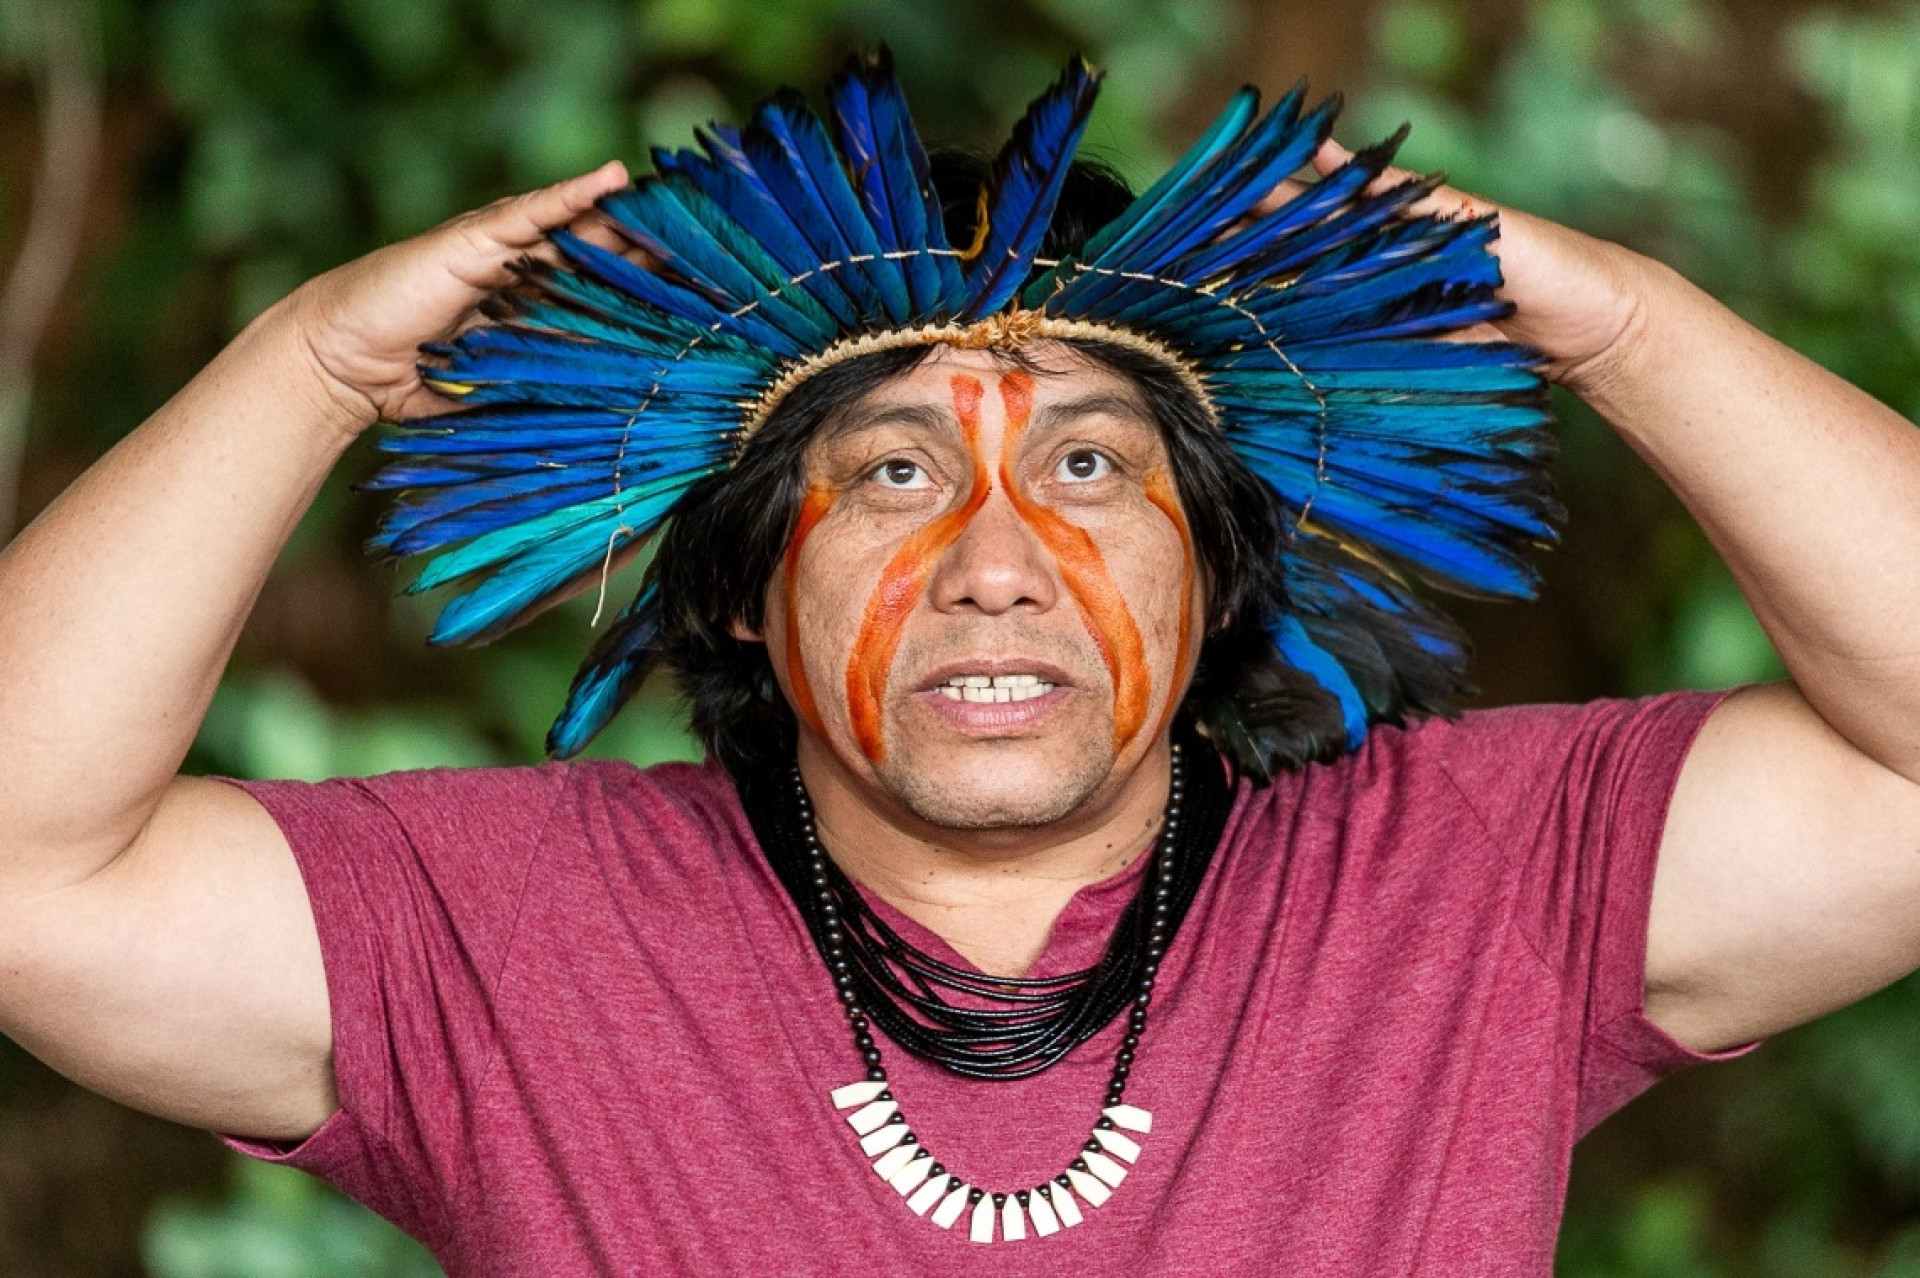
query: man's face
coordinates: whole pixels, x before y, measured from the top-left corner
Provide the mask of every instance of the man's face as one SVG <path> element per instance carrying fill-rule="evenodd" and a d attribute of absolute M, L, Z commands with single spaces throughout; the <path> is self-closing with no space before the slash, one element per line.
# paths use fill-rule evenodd
<path fill-rule="evenodd" d="M 969 829 L 1038 825 L 1060 819 L 1126 776 L 1157 745 L 1192 672 L 1204 607 L 1190 540 L 1162 438 L 1130 381 L 1058 345 L 1042 344 L 1030 368 L 1007 367 L 988 352 L 940 348 L 918 367 L 839 410 L 809 447 L 804 468 L 808 489 L 782 569 L 768 587 L 765 636 L 775 670 L 811 741 L 862 785 L 875 785 L 915 815 L 940 827 Z"/>

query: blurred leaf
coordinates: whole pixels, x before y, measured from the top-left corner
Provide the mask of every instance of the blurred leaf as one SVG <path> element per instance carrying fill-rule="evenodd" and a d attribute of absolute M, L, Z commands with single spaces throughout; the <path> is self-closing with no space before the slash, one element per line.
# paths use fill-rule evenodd
<path fill-rule="evenodd" d="M 215 1208 L 176 1200 L 161 1203 L 151 1218 L 145 1240 L 145 1260 L 157 1278 L 432 1278 L 441 1272 L 425 1250 L 387 1223 L 300 1172 L 235 1157 L 233 1196 Z"/>

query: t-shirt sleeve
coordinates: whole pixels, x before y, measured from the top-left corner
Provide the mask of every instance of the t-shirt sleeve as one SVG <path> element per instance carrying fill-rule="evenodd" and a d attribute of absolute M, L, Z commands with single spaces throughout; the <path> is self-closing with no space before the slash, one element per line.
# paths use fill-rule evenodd
<path fill-rule="evenodd" d="M 331 1003 L 334 1067 L 341 1109 L 312 1136 L 290 1149 L 227 1136 L 229 1144 L 249 1155 L 300 1167 L 327 1180 L 431 1245 L 447 1232 L 447 1205 L 458 1189 L 468 1107 L 494 1057 L 490 996 L 507 958 L 528 881 L 569 772 L 563 765 L 538 768 L 437 770 L 318 783 L 240 782 L 274 817 L 291 845 L 313 905 Z"/>
<path fill-rule="evenodd" d="M 1725 693 L 1679 693 L 1633 701 L 1600 701 L 1580 706 L 1525 706 L 1468 715 L 1453 728 L 1459 748 L 1448 753 L 1447 772 L 1497 844 L 1514 850 L 1519 872 L 1513 924 L 1564 990 L 1567 1050 L 1575 1054 L 1578 1083 L 1577 1130 L 1583 1133 L 1661 1078 L 1685 1066 L 1738 1053 L 1711 1055 L 1691 1051 L 1660 1029 L 1645 1015 L 1644 992 L 1652 883 L 1666 817 L 1682 765 L 1701 727 Z"/>

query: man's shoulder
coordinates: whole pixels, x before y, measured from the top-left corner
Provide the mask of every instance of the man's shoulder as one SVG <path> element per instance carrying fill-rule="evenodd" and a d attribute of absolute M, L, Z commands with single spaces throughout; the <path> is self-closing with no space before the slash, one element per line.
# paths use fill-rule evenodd
<path fill-rule="evenodd" d="M 1452 717 L 1430 716 L 1399 725 L 1378 725 L 1358 751 L 1282 776 L 1249 803 L 1254 828 L 1293 829 L 1338 826 L 1344 841 L 1374 845 L 1390 835 L 1393 843 L 1455 837 L 1459 822 L 1503 835 L 1535 825 L 1544 805 L 1638 777 L 1650 784 L 1666 784 L 1699 725 L 1724 694 L 1681 692 L 1630 699 L 1602 699 L 1579 703 L 1531 703 L 1470 710 Z"/>

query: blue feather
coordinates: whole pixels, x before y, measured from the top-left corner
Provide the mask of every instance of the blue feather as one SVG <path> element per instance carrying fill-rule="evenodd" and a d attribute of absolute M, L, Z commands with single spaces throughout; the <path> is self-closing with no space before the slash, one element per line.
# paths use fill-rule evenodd
<path fill-rule="evenodd" d="M 576 507 L 478 538 L 460 551 L 442 557 L 429 566 L 429 573 L 496 537 L 502 540 L 489 548 L 479 566 L 501 565 L 474 588 L 450 601 L 441 612 L 428 639 L 437 644 L 474 641 L 495 635 L 525 620 L 537 609 L 636 540 L 650 533 L 700 473 L 683 475 L 642 496 L 642 488 L 590 505 L 591 509 Z M 441 584 L 461 574 L 446 568 L 431 584 Z M 510 558 L 498 554 L 500 546 L 511 542 L 519 548 Z M 410 591 L 432 588 L 416 580 Z"/>
<path fill-rule="evenodd" d="M 1270 632 L 1282 657 L 1311 678 L 1338 701 L 1341 708 L 1349 748 L 1365 738 L 1368 729 L 1368 714 L 1365 702 L 1343 666 L 1310 638 L 1297 617 L 1287 615 L 1273 626 Z"/>
<path fill-rule="evenodd" d="M 686 177 L 656 179 L 601 201 L 616 226 L 670 268 L 706 286 L 715 296 L 716 304 L 731 312 L 748 308 L 778 334 L 768 345 L 792 358 L 815 349 L 832 332 L 832 320 L 802 291 L 792 300 L 777 292 L 786 283 L 778 265 L 744 237 L 730 233 L 734 224 Z"/>
<path fill-rule="evenodd" d="M 874 59 L 853 59 L 828 89 L 840 148 L 851 170 L 863 204 L 885 250 L 907 255 L 899 259 L 907 283 L 914 323 L 938 319 L 960 302 L 964 285 L 946 239 L 939 197 L 932 187 L 927 160 L 893 70 L 891 55 L 883 48 Z"/>
<path fill-rule="evenodd" d="M 1099 77 L 1077 56 L 1047 93 L 1032 104 L 996 160 L 982 194 L 982 219 L 965 275 L 967 300 L 958 318 L 968 322 L 999 311 L 1025 281 L 1045 235 L 1098 88 Z"/>
<path fill-rule="evenodd" d="M 1096 260 L 1110 251 L 1117 256 L 1125 253 L 1136 235 L 1150 233 L 1157 219 L 1183 206 L 1174 202 L 1186 198 L 1188 184 L 1197 173 L 1238 140 L 1258 111 L 1259 93 L 1251 87 L 1242 87 L 1204 133 L 1176 164 L 1147 190 L 1131 202 L 1121 215 L 1093 234 L 1075 257 L 1043 273 L 1023 292 L 1023 305 L 1037 309 L 1062 285 L 1078 276 L 1076 262 Z"/>
<path fill-rule="evenodd" d="M 760 107 L 741 144 L 768 187 L 781 199 L 789 214 L 816 250 L 816 267 L 835 278 L 857 302 L 863 323 L 889 322 L 896 325 L 906 323 L 912 312 L 900 263 L 885 259 L 873 227 L 862 209 L 824 126 L 797 96 L 785 90 Z"/>
<path fill-rule="evenodd" d="M 639 688 L 656 657 L 651 648 L 659 634 L 661 617 L 657 584 L 649 577 L 634 600 L 620 614 L 594 646 L 577 673 L 562 708 L 548 732 L 547 751 L 556 758 L 568 758 L 578 753 L 614 716 Z"/>

